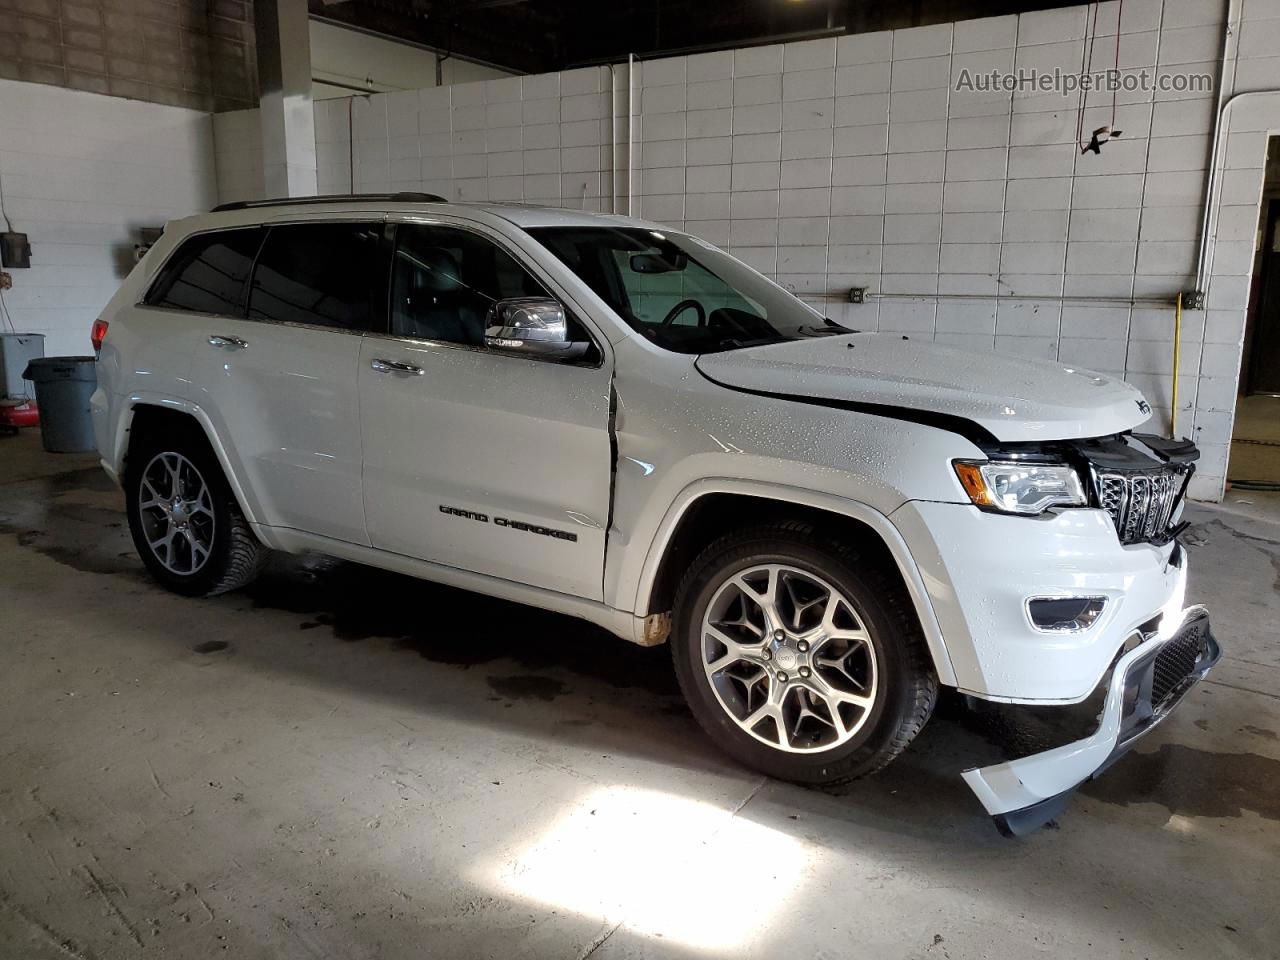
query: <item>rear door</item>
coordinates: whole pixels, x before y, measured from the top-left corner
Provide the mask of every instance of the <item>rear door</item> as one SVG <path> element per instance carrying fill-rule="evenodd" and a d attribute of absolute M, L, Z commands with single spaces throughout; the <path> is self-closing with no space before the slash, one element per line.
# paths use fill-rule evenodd
<path fill-rule="evenodd" d="M 499 298 L 558 295 L 550 279 L 520 260 L 520 254 L 493 233 L 455 222 L 398 223 L 390 290 L 389 335 L 365 337 L 359 368 L 361 417 L 365 451 L 364 497 L 371 542 L 377 548 L 590 599 L 600 599 L 611 487 L 610 404 L 611 374 L 600 336 L 588 357 L 573 363 L 515 356 L 485 347 L 483 336 L 488 307 Z M 579 337 L 591 338 L 581 324 Z"/>
<path fill-rule="evenodd" d="M 243 318 L 248 279 L 266 230 L 253 226 L 204 232 L 184 238 L 167 259 L 136 309 L 128 311 L 128 322 L 113 329 L 99 363 L 121 362 L 116 388 L 123 394 L 136 393 L 152 399 L 173 398 L 188 399 L 191 391 L 190 367 L 193 354 L 206 350 L 210 326 Z"/>
<path fill-rule="evenodd" d="M 246 289 L 245 312 L 238 319 L 211 318 L 202 326 L 191 368 L 192 396 L 212 417 L 260 521 L 367 546 L 361 483 L 361 442 L 356 373 L 362 335 L 383 322 L 385 306 L 383 223 L 362 219 L 312 221 L 269 225 Z"/>

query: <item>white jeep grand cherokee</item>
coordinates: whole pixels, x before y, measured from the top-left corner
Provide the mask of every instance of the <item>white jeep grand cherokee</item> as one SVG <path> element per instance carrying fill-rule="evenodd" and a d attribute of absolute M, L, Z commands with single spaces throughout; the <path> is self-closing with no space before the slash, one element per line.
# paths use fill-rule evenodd
<path fill-rule="evenodd" d="M 155 579 L 181 594 L 210 595 L 246 584 L 269 550 L 316 551 L 581 617 L 641 645 L 670 641 L 677 674 L 695 717 L 718 744 L 743 763 L 784 780 L 826 784 L 876 771 L 904 749 L 928 720 L 941 685 L 1052 724 L 1038 751 L 963 774 L 1002 830 L 1021 833 L 1057 814 L 1072 791 L 1158 722 L 1219 657 L 1203 609 L 1183 609 L 1186 557 L 1175 538 L 1196 451 L 1191 444 L 1131 433 L 1150 413 L 1140 393 L 1120 381 L 1051 363 L 964 352 L 839 326 L 723 251 L 674 229 L 623 217 L 513 206 L 451 204 L 420 194 L 232 204 L 170 225 L 95 323 L 100 385 L 92 403 L 103 466 L 123 483 L 135 545 Z"/>

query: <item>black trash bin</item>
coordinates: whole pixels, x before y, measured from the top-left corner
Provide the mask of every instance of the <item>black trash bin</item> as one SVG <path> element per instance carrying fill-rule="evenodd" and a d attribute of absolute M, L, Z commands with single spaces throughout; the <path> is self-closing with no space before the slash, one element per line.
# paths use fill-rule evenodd
<path fill-rule="evenodd" d="M 96 448 L 90 409 L 90 398 L 96 388 L 96 362 L 94 357 L 48 357 L 32 359 L 22 376 L 34 384 L 44 447 L 46 451 L 58 453 L 88 452 Z"/>

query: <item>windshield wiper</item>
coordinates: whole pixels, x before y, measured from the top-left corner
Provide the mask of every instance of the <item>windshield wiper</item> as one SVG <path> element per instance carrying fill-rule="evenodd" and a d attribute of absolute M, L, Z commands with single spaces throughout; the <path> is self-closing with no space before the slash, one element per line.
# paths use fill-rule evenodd
<path fill-rule="evenodd" d="M 725 337 L 715 341 L 714 345 L 702 352 L 715 352 L 726 349 L 738 349 L 782 342 L 786 342 L 789 338 L 778 335 L 773 336 L 747 339 L 741 339 L 730 337 Z"/>
<path fill-rule="evenodd" d="M 825 321 L 828 326 L 822 327 L 810 327 L 802 325 L 796 328 L 796 332 L 798 336 L 807 337 L 821 337 L 834 336 L 854 332 L 828 319 Z"/>

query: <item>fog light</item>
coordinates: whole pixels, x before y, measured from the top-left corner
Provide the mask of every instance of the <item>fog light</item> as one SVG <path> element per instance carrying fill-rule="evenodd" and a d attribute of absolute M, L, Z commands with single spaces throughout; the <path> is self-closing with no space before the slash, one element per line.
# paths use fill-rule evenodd
<path fill-rule="evenodd" d="M 1106 597 L 1054 597 L 1030 598 L 1027 602 L 1028 618 L 1035 629 L 1047 632 L 1078 632 L 1088 629 L 1102 613 L 1106 603 Z"/>

